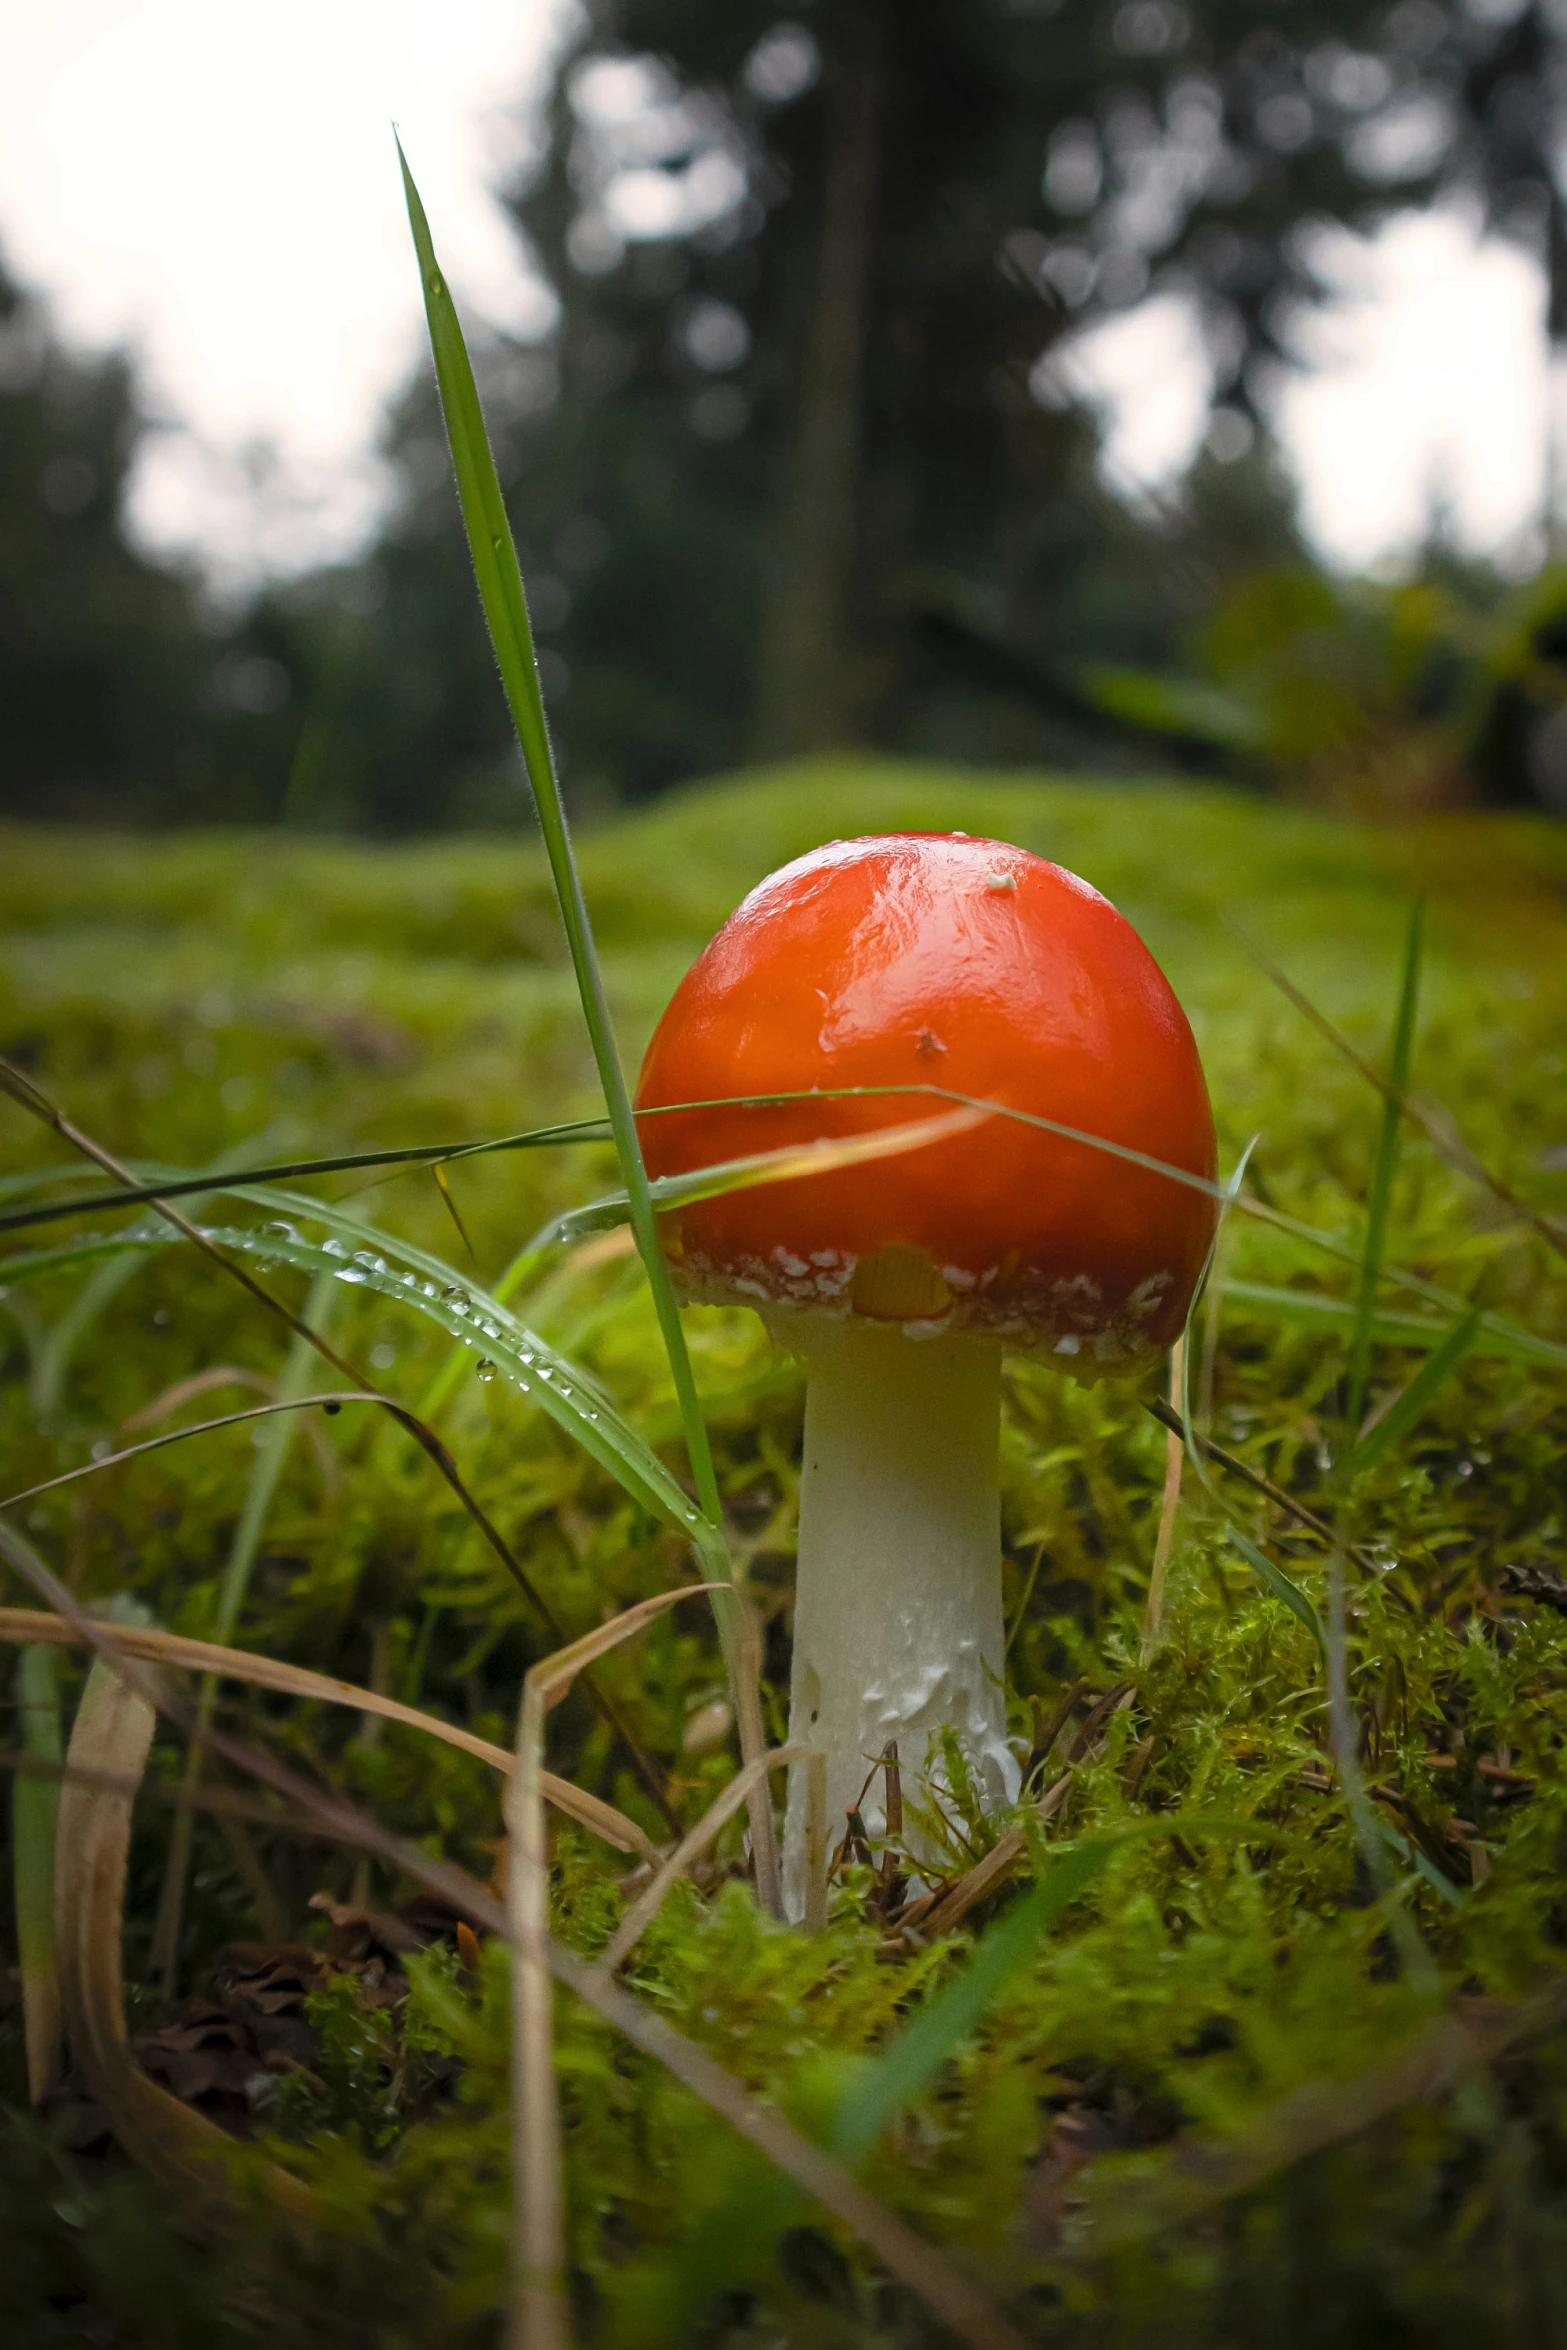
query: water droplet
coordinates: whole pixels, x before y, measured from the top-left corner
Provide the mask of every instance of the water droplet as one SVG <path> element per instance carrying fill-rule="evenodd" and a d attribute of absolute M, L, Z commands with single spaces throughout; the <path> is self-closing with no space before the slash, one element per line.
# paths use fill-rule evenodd
<path fill-rule="evenodd" d="M 367 1277 L 364 1271 L 356 1264 L 348 1264 L 337 1269 L 335 1277 L 348 1284 L 363 1284 Z"/>
<path fill-rule="evenodd" d="M 297 1243 L 301 1237 L 296 1227 L 286 1220 L 278 1219 L 266 1222 L 262 1228 L 264 1233 L 287 1241 Z"/>
<path fill-rule="evenodd" d="M 541 1379 L 550 1380 L 554 1375 L 551 1365 L 544 1364 L 539 1367 L 539 1375 Z"/>
<path fill-rule="evenodd" d="M 524 1364 L 530 1366 L 535 1362 L 535 1357 L 529 1350 L 521 1350 L 521 1359 Z"/>
<path fill-rule="evenodd" d="M 487 1383 L 493 1380 L 496 1375 L 496 1366 L 489 1358 L 480 1358 L 475 1367 L 475 1375 L 478 1380 Z"/>
<path fill-rule="evenodd" d="M 327 1238 L 323 1245 L 323 1252 L 331 1255 L 341 1257 L 347 1253 L 343 1242 L 334 1235 Z"/>

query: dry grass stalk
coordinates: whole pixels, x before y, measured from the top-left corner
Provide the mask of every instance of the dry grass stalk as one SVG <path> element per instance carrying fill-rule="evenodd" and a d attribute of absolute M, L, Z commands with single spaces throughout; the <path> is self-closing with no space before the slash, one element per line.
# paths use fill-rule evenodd
<path fill-rule="evenodd" d="M 136 1660 L 209 1672 L 307 1701 L 344 1706 L 412 1728 L 477 1757 L 505 1775 L 512 1773 L 513 1756 L 466 1730 L 373 1691 L 261 1655 L 154 1630 L 115 1627 L 112 1644 L 119 1653 Z M 616 1848 L 657 1867 L 662 1859 L 659 1850 L 636 1823 L 612 1806 L 552 1773 L 542 1773 L 543 1799 Z M 46 1611 L 0 1609 L 0 1642 L 48 1643 L 64 1646 L 88 1645 L 90 1634 Z"/>
<path fill-rule="evenodd" d="M 509 2334 L 511 2350 L 567 2350 L 571 2325 L 566 2290 L 565 2208 L 558 2094 L 554 2067 L 543 1758 L 546 1717 L 586 1665 L 640 1631 L 663 1609 L 713 1585 L 695 1585 L 658 1595 L 626 1611 L 533 1667 L 525 1678 L 517 1739 L 516 1766 L 506 1789 L 505 1814 L 510 1843 L 507 1889 L 508 1929 L 516 1951 L 513 1973 L 512 2095 L 514 2187 L 518 2214 L 513 2243 L 513 2290 Z"/>
<path fill-rule="evenodd" d="M 225 2132 L 147 2078 L 133 2060 L 125 2027 L 121 1953 L 125 1880 L 133 1797 L 102 1783 L 112 1776 L 139 1783 L 151 1744 L 156 1712 L 146 1696 L 101 1660 L 92 1667 L 73 1728 L 59 1808 L 56 1871 L 56 1931 L 63 2012 L 71 2050 L 89 2090 L 127 2153 L 176 2195 L 181 2215 L 204 2233 L 220 2233 L 233 2219 L 223 2163 L 232 2143 Z M 315 2202 L 299 2181 L 274 2170 L 271 2189 L 282 2207 L 300 2217 L 310 2216 Z"/>
<path fill-rule="evenodd" d="M 825 1809 L 825 1757 L 819 1749 L 794 1744 L 771 1751 L 754 1764 L 745 1766 L 725 1787 L 701 1819 L 663 1863 L 629 1911 L 596 1963 L 595 1972 L 607 1979 L 615 1975 L 657 1913 L 672 1887 L 714 1842 L 722 1828 L 747 1801 L 755 1784 L 765 1781 L 772 1770 L 797 1763 L 808 1766 L 819 1759 L 823 1775 L 823 1805 Z"/>

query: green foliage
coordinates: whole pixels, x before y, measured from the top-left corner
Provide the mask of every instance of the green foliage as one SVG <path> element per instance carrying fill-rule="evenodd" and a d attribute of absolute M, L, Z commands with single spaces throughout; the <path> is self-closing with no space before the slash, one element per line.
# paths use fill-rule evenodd
<path fill-rule="evenodd" d="M 1356 2119 L 1361 2084 L 1428 2023 L 1332 1774 L 1317 1643 L 1237 1554 L 1237 1534 L 1326 1613 L 1323 1547 L 1217 1464 L 1185 1483 L 1162 1650 L 1138 1662 L 1166 1439 L 1129 1387 L 1073 1388 L 1026 1358 L 1007 1365 L 1002 1484 L 1014 1727 L 1038 1739 L 1070 1680 L 1129 1691 L 1051 1822 L 1029 1821 L 1020 1878 L 925 1948 L 886 1942 L 854 1874 L 819 1945 L 760 1917 L 737 1870 L 741 1822 L 724 1833 L 717 1882 L 677 1888 L 634 1952 L 628 1986 L 821 2140 L 847 2145 L 876 2193 L 969 2259 L 1041 2343 L 1199 2345 L 1562 2342 L 1560 2174 L 1567 2083 L 1547 2024 L 1477 2077 Z M 1368 832 L 1207 792 L 1067 785 L 835 762 L 690 793 L 582 842 L 585 887 L 622 1049 L 633 1055 L 692 950 L 763 870 L 835 832 L 962 826 L 1055 853 L 1123 904 L 1163 959 L 1200 1029 L 1228 1167 L 1260 1129 L 1246 1191 L 1278 1220 L 1233 1209 L 1193 1338 L 1194 1425 L 1307 1507 L 1330 1516 L 1382 1103 L 1259 976 L 1219 917 L 1233 911 L 1380 1066 L 1412 896 L 1425 894 L 1428 936 L 1409 1081 L 1453 1108 L 1473 1149 L 1524 1197 L 1558 1212 L 1563 1012 L 1559 835 L 1504 819 Z M 502 1133 L 593 1108 L 540 852 L 494 842 L 393 851 L 187 839 L 116 847 L 16 832 L 1 867 L 0 1031 L 82 1122 L 127 1156 L 194 1166 Z M 1556 1979 L 1567 1808 L 1560 1566 L 1567 1284 L 1561 1259 L 1405 1122 L 1384 1224 L 1384 1304 L 1373 1326 L 1366 1401 L 1391 1433 L 1350 1489 L 1346 1683 L 1366 1792 L 1402 1896 L 1448 1988 L 1513 2001 Z M 326 2218 L 303 2245 L 256 2198 L 236 2267 L 174 2246 L 135 2181 L 14 2121 L 0 2148 L 0 2203 L 40 2345 L 63 2307 L 113 2340 L 315 2341 L 349 2350 L 493 2342 L 505 2296 L 509 2202 L 505 1959 L 489 1948 L 475 1971 L 440 1949 L 366 1984 L 338 1975 L 308 2005 L 315 2054 L 258 2108 L 266 2147 L 318 2190 Z M 557 2016 L 578 2333 L 598 2350 L 694 2342 L 901 2345 L 927 2337 L 853 2244 L 666 2076 L 562 1991 Z M 459 1161 L 451 1176 L 478 1264 L 471 1266 L 427 1173 L 374 1174 L 374 1228 L 341 1233 L 388 1268 L 339 1287 L 338 1343 L 413 1406 L 442 1380 L 441 1433 L 569 1634 L 690 1571 L 677 1526 L 639 1506 L 532 1393 L 451 1371 L 449 1326 L 398 1301 L 403 1270 L 473 1296 L 550 1215 L 614 1182 L 607 1149 Z M 415 1447 L 378 1413 L 311 1414 L 282 1464 L 238 1622 L 243 1643 L 386 1688 L 506 1743 L 540 1628 Z M 85 1276 L 61 1269 L 10 1294 L 0 1432 L 8 1492 L 85 1461 L 135 1413 L 203 1369 L 277 1377 L 281 1337 L 186 1250 L 138 1243 L 136 1269 L 67 1359 L 53 1423 L 39 1425 L 25 1373 Z M 172 1447 L 28 1504 L 29 1537 L 94 1600 L 131 1588 L 172 1628 L 210 1632 L 257 1457 L 243 1428 Z M 800 1384 L 745 1314 L 686 1316 L 734 1549 L 763 1615 L 774 1730 L 785 1682 Z M 607 1398 L 674 1491 L 681 1418 L 638 1267 L 613 1236 L 527 1269 L 507 1310 Z M 495 1856 L 497 1786 L 483 1766 L 390 1726 L 372 1745 L 343 1717 L 228 1688 L 225 1716 L 486 1875 Z M 724 1686 L 709 1616 L 693 1601 L 604 1662 L 603 1680 L 694 1821 L 734 1758 L 685 1734 Z M 1344 2131 L 1199 2214 L 1088 2256 L 1081 2213 L 1128 2210 L 1182 2131 L 1233 2142 L 1303 2091 L 1344 2104 Z M 225 1940 L 256 1935 L 255 1889 L 217 1825 L 202 1817 L 180 1964 L 190 1984 Z M 591 1957 L 622 1915 L 621 1859 L 569 1829 L 554 1841 L 553 1930 Z M 551 1718 L 550 1764 L 657 1825 L 599 1717 L 576 1695 Z M 253 1850 L 296 1932 L 317 1889 L 349 1897 L 355 1858 L 254 1828 Z M 301 1302 L 316 1258 L 265 1222 L 318 1230 L 267 1186 L 248 1206 L 272 1282 Z M 170 1828 L 155 1804 L 139 1811 L 126 1952 L 140 1975 Z M 18 1173 L 55 1153 L 8 1111 L 7 1148 Z M 1074 1723 L 1037 1759 L 1035 1790 L 1065 1769 Z M 249 1399 L 211 1390 L 163 1424 Z M 320 1223 L 363 1217 L 350 1193 Z"/>
<path fill-rule="evenodd" d="M 1514 801 L 1533 794 L 1557 808 L 1567 796 L 1556 717 L 1565 695 L 1561 656 L 1567 576 L 1556 566 L 1512 592 L 1445 557 L 1438 546 L 1416 578 L 1397 585 L 1334 580 L 1303 565 L 1244 570 L 1231 580 L 1190 640 L 1193 669 L 1165 672 L 1089 663 L 1082 680 L 1089 698 L 1107 714 L 1169 744 L 1183 741 L 1227 754 L 1238 772 L 1340 808 L 1387 812 L 1460 802 L 1477 795 Z"/>

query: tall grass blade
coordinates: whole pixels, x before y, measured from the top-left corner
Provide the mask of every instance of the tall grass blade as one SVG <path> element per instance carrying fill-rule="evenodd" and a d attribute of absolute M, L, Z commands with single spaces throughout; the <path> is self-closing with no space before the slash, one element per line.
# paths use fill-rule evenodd
<path fill-rule="evenodd" d="M 420 273 L 437 379 L 468 543 L 494 653 L 531 786 L 635 1231 L 672 1374 L 701 1514 L 708 1530 L 708 1556 L 725 1543 L 719 1488 L 669 1270 L 662 1252 L 633 1110 L 614 1039 L 604 987 L 552 756 L 522 578 L 461 325 L 437 260 L 422 203 L 399 144 L 399 164 Z M 741 1598 L 729 1567 L 730 1590 L 715 1592 L 713 1605 L 732 1685 L 743 1760 L 757 1761 L 764 1746 L 758 1692 L 746 1680 Z M 771 1910 L 779 1906 L 771 1801 L 762 1782 L 751 1818 L 758 1893 Z"/>
<path fill-rule="evenodd" d="M 59 1787 L 55 1780 L 16 1778 L 12 1796 L 14 1893 L 29 2096 L 35 2106 L 43 2100 L 58 2079 L 61 2029 L 60 1991 L 54 1937 L 54 1876 Z M 34 1643 L 21 1649 L 16 1681 L 22 1752 L 36 1762 L 57 1767 L 62 1757 L 61 1714 L 53 1646 Z"/>
<path fill-rule="evenodd" d="M 1424 931 L 1424 902 L 1416 901 L 1407 932 L 1388 1079 L 1368 1201 L 1366 1226 L 1355 1315 L 1348 1358 L 1346 1420 L 1351 1432 L 1359 1427 L 1364 1411 L 1373 1340 L 1372 1334 L 1400 1147 L 1403 1098 L 1407 1089 L 1416 1026 Z"/>

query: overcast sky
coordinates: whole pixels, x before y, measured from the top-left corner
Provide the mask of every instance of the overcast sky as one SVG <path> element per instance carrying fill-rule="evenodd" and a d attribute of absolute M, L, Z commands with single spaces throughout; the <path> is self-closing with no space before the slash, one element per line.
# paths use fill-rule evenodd
<path fill-rule="evenodd" d="M 381 486 L 372 454 L 379 409 L 417 354 L 422 325 L 388 126 L 400 123 L 450 278 L 470 311 L 527 332 L 548 324 L 545 297 L 527 279 L 491 189 L 520 150 L 520 124 L 570 0 L 209 0 L 0 0 L 0 243 L 14 271 L 48 291 L 65 330 L 87 342 L 130 341 L 169 429 L 151 444 L 134 489 L 134 521 L 152 544 L 195 550 L 229 582 L 351 550 L 372 523 Z M 1542 503 L 1547 403 L 1537 272 L 1511 248 L 1481 245 L 1460 215 L 1396 220 L 1373 247 L 1343 239 L 1334 256 L 1346 299 L 1312 336 L 1317 368 L 1288 387 L 1280 421 L 1304 486 L 1306 517 L 1326 555 L 1350 566 L 1385 560 L 1417 536 L 1436 494 L 1470 545 L 1523 560 Z M 1103 328 L 1075 368 L 1078 387 L 1109 404 L 1108 466 L 1121 484 L 1159 483 L 1187 462 L 1204 416 L 1204 373 L 1191 322 L 1168 301 Z"/>

